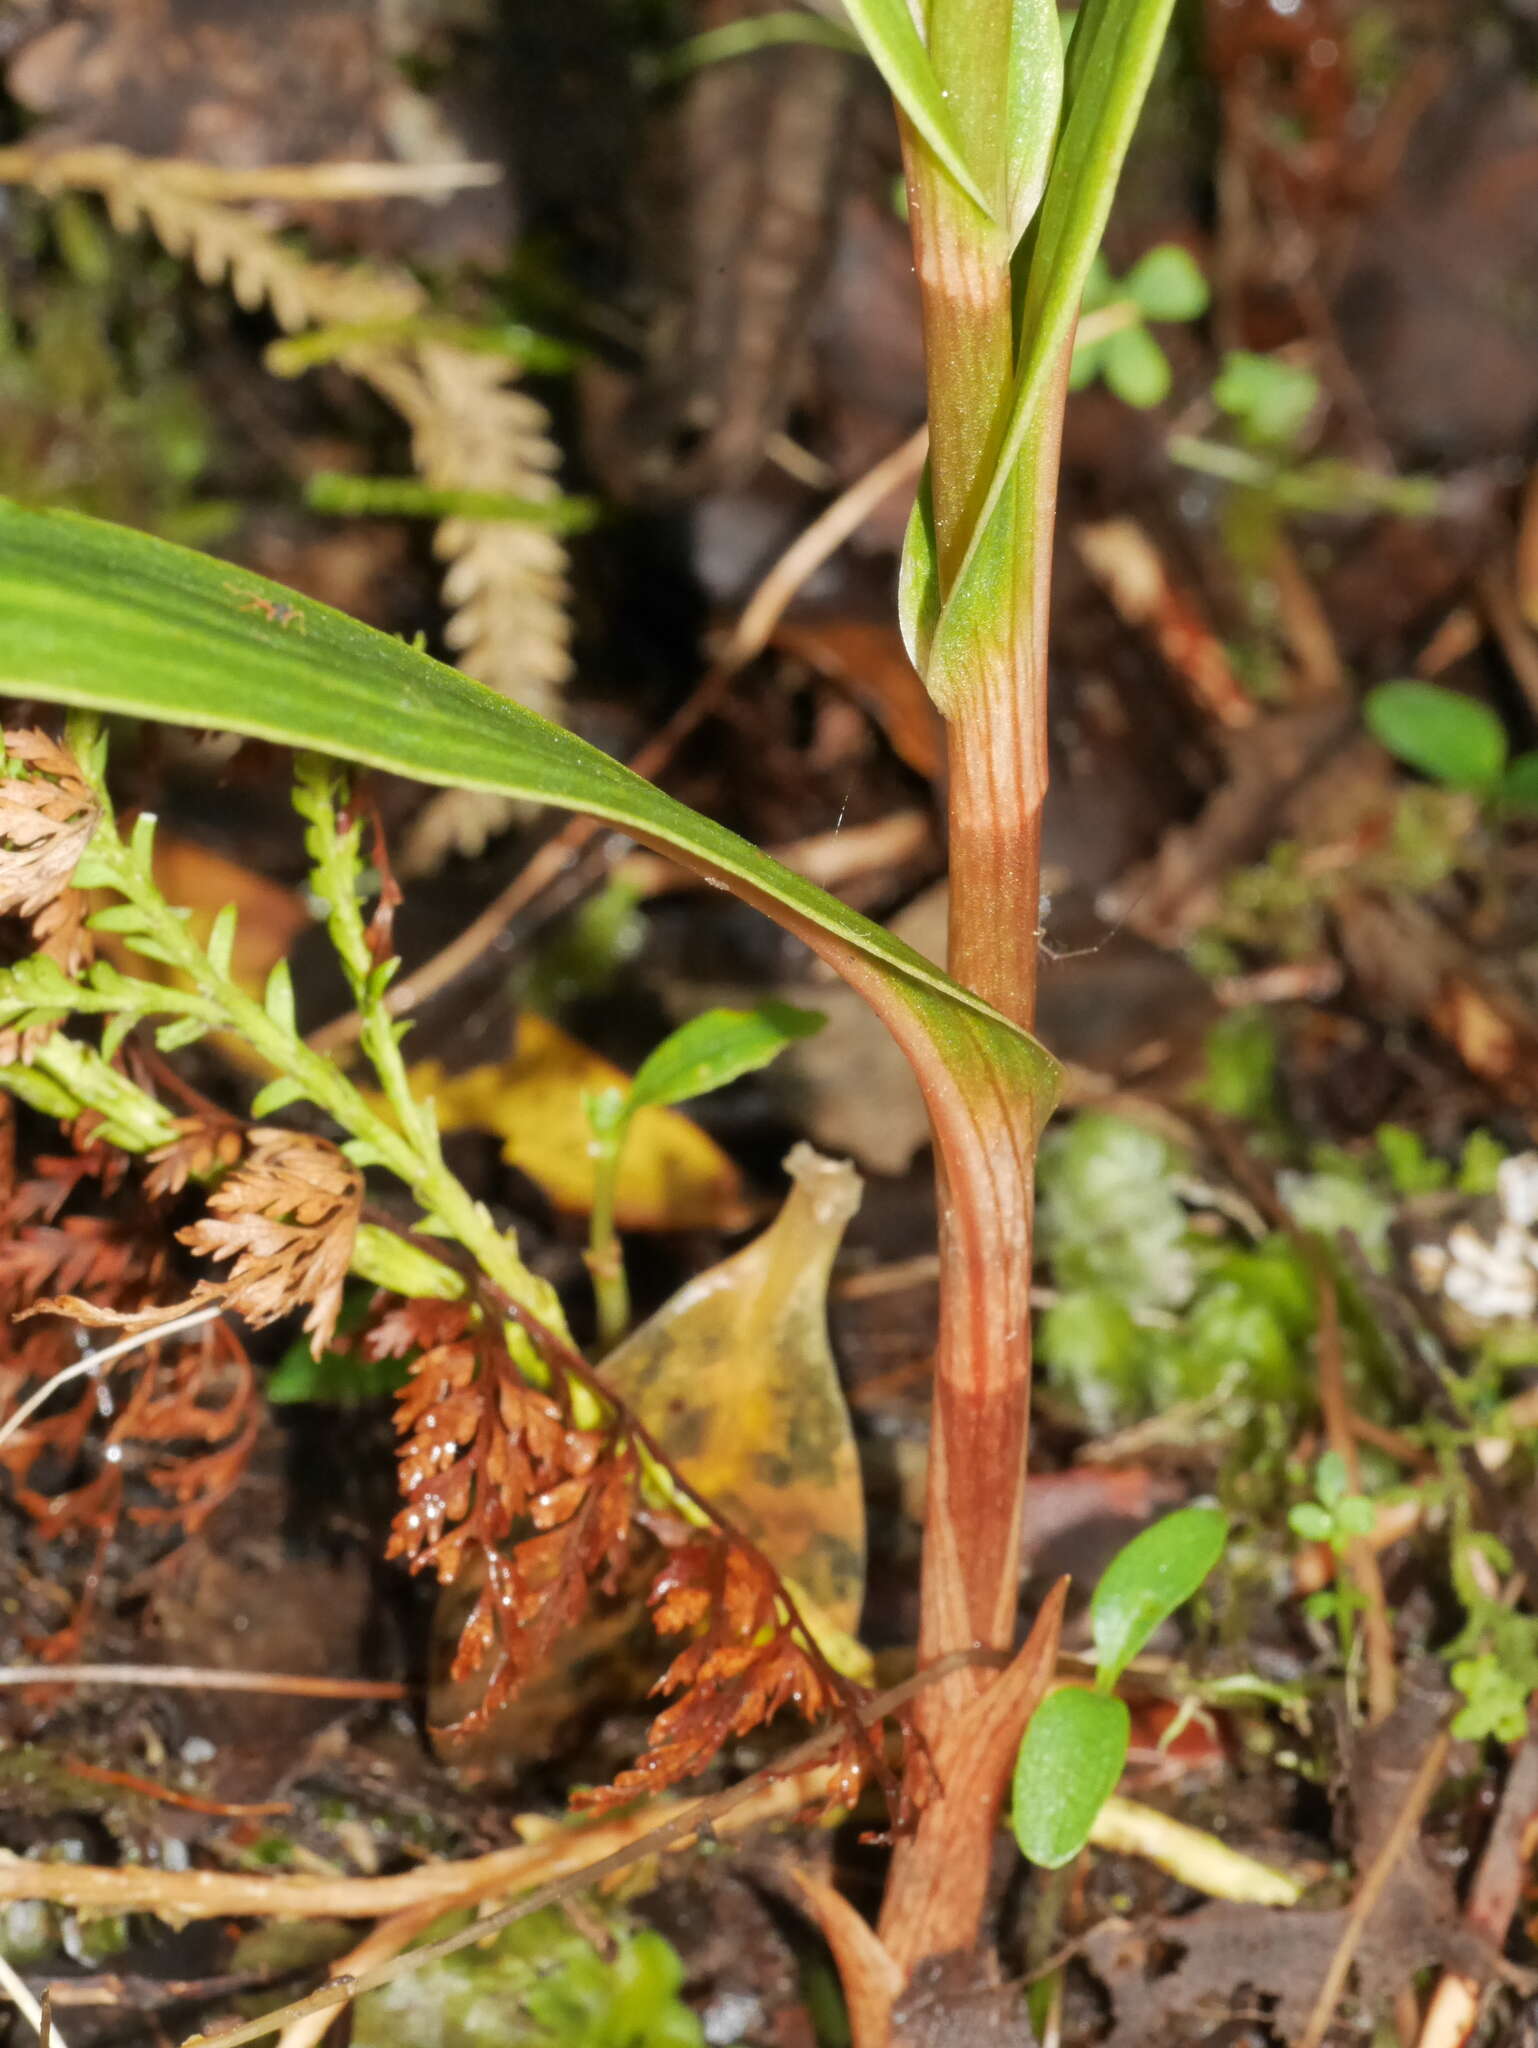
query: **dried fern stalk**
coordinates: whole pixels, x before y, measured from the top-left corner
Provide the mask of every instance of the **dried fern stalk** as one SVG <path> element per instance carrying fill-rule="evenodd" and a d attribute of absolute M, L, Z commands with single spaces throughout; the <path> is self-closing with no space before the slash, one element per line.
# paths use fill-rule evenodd
<path fill-rule="evenodd" d="M 434 549 L 447 566 L 442 590 L 450 615 L 444 633 L 466 671 L 547 716 L 557 712 L 559 688 L 569 672 L 566 559 L 561 539 L 544 528 L 513 521 L 486 522 L 451 516 L 438 526 Z M 368 361 L 359 368 L 412 425 L 414 466 L 430 486 L 455 490 L 508 492 L 537 503 L 559 495 L 555 474 L 559 459 L 544 407 L 511 383 L 505 360 L 433 342 L 402 356 Z"/>
<path fill-rule="evenodd" d="M 276 230 L 236 201 L 243 187 L 238 173 L 226 178 L 227 196 L 216 197 L 190 180 L 186 163 L 139 158 L 113 147 L 58 151 L 0 149 L 0 182 L 25 183 L 45 194 L 67 189 L 95 191 L 104 199 L 114 226 L 125 235 L 146 226 L 170 253 L 191 263 L 205 284 L 225 284 L 246 310 L 265 304 L 287 333 L 315 326 L 389 327 L 428 310 L 427 294 L 406 274 L 312 261 L 281 240 Z M 369 339 L 336 358 L 379 391 L 411 427 L 414 461 L 426 483 L 438 488 L 492 491 L 536 502 L 555 497 L 558 457 L 545 407 L 514 384 L 515 368 L 508 361 L 443 344 Z M 445 637 L 465 671 L 536 711 L 556 716 L 570 667 L 565 549 L 555 533 L 514 522 L 483 522 L 454 517 L 439 524 L 434 550 L 444 564 Z M 496 820 L 461 821 L 472 833 L 507 822 L 506 804 Z M 253 192 L 261 195 L 271 173 L 247 174 Z M 325 194 L 327 166 L 314 166 L 318 196 Z"/>

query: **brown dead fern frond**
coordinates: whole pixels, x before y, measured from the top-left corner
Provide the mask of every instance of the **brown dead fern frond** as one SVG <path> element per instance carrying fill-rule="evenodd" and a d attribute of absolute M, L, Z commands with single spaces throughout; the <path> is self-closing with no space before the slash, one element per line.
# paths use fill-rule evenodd
<path fill-rule="evenodd" d="M 5 774 L 0 779 L 0 913 L 33 918 L 53 904 L 68 884 L 96 825 L 100 807 L 72 754 L 41 730 L 8 731 L 3 736 Z"/>
<path fill-rule="evenodd" d="M 73 1155 L 41 1155 L 21 1165 L 10 1098 L 0 1098 L 0 1424 L 5 1427 L 0 1469 L 39 1538 L 86 1545 L 88 1559 L 72 1576 L 76 1594 L 65 1626 L 38 1648 L 51 1661 L 78 1653 L 122 1518 L 191 1532 L 235 1486 L 250 1457 L 263 1411 L 259 1391 L 242 1347 L 223 1319 L 207 1324 L 190 1342 L 152 1331 L 110 1368 L 111 1401 L 102 1398 L 108 1370 L 82 1375 L 76 1322 L 30 1314 L 50 1290 L 78 1290 L 93 1304 L 92 1320 L 122 1327 L 142 1319 L 161 1323 L 182 1313 L 165 1301 L 172 1288 L 169 1221 L 116 1148 L 95 1145 L 79 1126 Z M 17 1427 L 18 1411 L 57 1380 L 59 1390 Z"/>
<path fill-rule="evenodd" d="M 246 1136 L 246 1157 L 208 1196 L 209 1215 L 176 1234 L 196 1253 L 232 1264 L 226 1279 L 200 1281 L 184 1301 L 124 1307 L 69 1290 L 18 1311 L 18 1318 L 60 1312 L 90 1326 L 139 1331 L 181 1316 L 203 1304 L 219 1304 L 257 1328 L 304 1308 L 304 1328 L 318 1354 L 333 1338 L 362 1209 L 363 1178 L 334 1145 L 318 1137 L 275 1128 L 253 1128 Z M 147 1186 L 170 1187 L 186 1153 L 217 1161 L 226 1147 L 225 1133 L 212 1129 L 162 1149 Z"/>
<path fill-rule="evenodd" d="M 0 734 L 0 915 L 20 916 L 29 922 L 35 950 L 53 960 L 66 974 L 75 975 L 91 962 L 95 946 L 87 924 L 89 906 L 83 894 L 70 886 L 74 871 L 99 819 L 99 804 L 69 750 L 40 730 L 19 730 Z M 29 1059 L 56 1027 L 48 1021 L 0 1032 L 0 1064 Z"/>
<path fill-rule="evenodd" d="M 676 1784 L 706 1768 L 730 1741 L 762 1727 L 790 1707 L 812 1723 L 831 1717 L 841 1724 L 832 1800 L 846 1806 L 869 1777 L 888 1793 L 895 1821 L 903 1818 L 899 1782 L 861 1716 L 867 1694 L 832 1670 L 771 1563 L 692 1492 L 638 1421 L 573 1351 L 493 1288 L 478 1302 L 406 1301 L 386 1309 L 362 1340 L 372 1357 L 415 1357 L 397 1408 L 402 1501 L 388 1553 L 450 1585 L 465 1575 L 476 1590 L 449 1675 L 453 1684 L 485 1678 L 479 1701 L 452 1732 L 460 1736 L 484 1727 L 537 1671 L 562 1635 L 582 1620 L 594 1593 L 618 1593 L 640 1539 L 662 1549 L 649 1601 L 659 1633 L 688 1637 L 655 1690 L 674 1696 L 654 1723 L 646 1753 L 612 1785 L 581 1802 L 603 1807 Z M 531 1386 L 510 1353 L 503 1315 L 511 1316 L 538 1355 L 549 1383 Z M 698 1516 L 692 1523 L 648 1497 L 660 1472 Z"/>
<path fill-rule="evenodd" d="M 210 1215 L 177 1234 L 199 1254 L 233 1262 L 228 1280 L 211 1286 L 245 1320 L 259 1327 L 304 1305 L 304 1328 L 318 1354 L 333 1338 L 362 1208 L 363 1178 L 335 1146 L 320 1138 L 281 1129 L 252 1129 L 246 1158 L 209 1196 Z"/>
<path fill-rule="evenodd" d="M 516 369 L 505 359 L 389 331 L 430 310 L 425 290 L 406 273 L 314 261 L 283 240 L 268 215 L 277 199 L 307 197 L 300 170 L 214 175 L 207 167 L 136 157 L 118 148 L 47 151 L 21 147 L 0 151 L 0 182 L 21 182 L 41 191 L 88 190 L 102 196 L 114 225 L 125 235 L 144 226 L 174 255 L 190 263 L 205 284 L 226 286 L 246 310 L 265 305 L 287 333 L 318 326 L 359 329 L 336 359 L 397 407 L 411 429 L 415 464 L 434 488 L 488 491 L 536 502 L 555 496 L 558 455 L 545 407 L 515 385 Z M 557 535 L 529 524 L 449 518 L 439 525 L 434 548 L 444 565 L 445 636 L 464 670 L 522 704 L 551 714 L 570 671 L 565 549 Z M 367 196 L 367 182 L 355 179 L 339 196 Z M 241 193 L 261 195 L 263 211 L 238 202 Z M 322 190 L 329 169 L 312 167 Z"/>
<path fill-rule="evenodd" d="M 452 517 L 439 524 L 435 550 L 447 565 L 443 594 L 451 614 L 444 635 L 467 671 L 547 716 L 556 706 L 556 690 L 568 671 L 565 550 L 556 534 L 533 524 Z M 433 488 L 511 493 L 534 503 L 556 498 L 558 457 L 544 408 L 509 381 L 507 363 L 498 358 L 435 342 L 416 350 L 413 359 L 380 364 L 368 375 L 412 425 L 414 464 Z"/>
<path fill-rule="evenodd" d="M 486 1672 L 485 1696 L 456 1732 L 485 1724 L 542 1663 L 560 1635 L 580 1621 L 594 1589 L 616 1587 L 630 1550 L 639 1474 L 633 1449 L 612 1422 L 589 1430 L 572 1421 L 568 1389 L 557 1380 L 549 1390 L 530 1386 L 512 1361 L 499 1324 L 469 1303 L 414 1300 L 390 1307 L 367 1335 L 364 1348 L 376 1359 L 417 1354 L 397 1405 L 401 1499 L 387 1554 L 452 1585 L 472 1559 L 485 1569 L 481 1589 L 462 1630 L 451 1675 L 456 1683 Z"/>

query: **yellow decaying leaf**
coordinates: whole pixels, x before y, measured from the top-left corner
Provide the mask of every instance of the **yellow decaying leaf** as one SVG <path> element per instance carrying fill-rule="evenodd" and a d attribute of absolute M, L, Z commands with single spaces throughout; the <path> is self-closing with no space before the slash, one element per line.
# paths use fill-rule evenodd
<path fill-rule="evenodd" d="M 437 1061 L 423 1061 L 411 1069 L 412 1087 L 419 1098 L 434 1097 L 441 1128 L 447 1132 L 471 1128 L 492 1131 L 503 1140 L 503 1158 L 533 1179 L 556 1208 L 584 1215 L 591 1209 L 593 1190 L 591 1139 L 583 1096 L 625 1084 L 628 1076 L 547 1020 L 529 1011 L 520 1016 L 512 1053 L 504 1062 L 479 1066 L 450 1077 Z M 747 1218 L 740 1176 L 732 1162 L 700 1128 L 677 1110 L 648 1107 L 636 1113 L 618 1179 L 616 1221 L 621 1230 L 740 1228 Z"/>
<path fill-rule="evenodd" d="M 849 1164 L 826 1159 L 802 1143 L 786 1159 L 793 1189 L 775 1222 L 746 1248 L 693 1280 L 603 1362 L 601 1376 L 643 1421 L 692 1485 L 760 1547 L 782 1575 L 807 1592 L 823 1617 L 851 1636 L 858 1626 L 865 1576 L 864 1506 L 858 1456 L 828 1337 L 825 1298 L 834 1255 L 860 1199 L 861 1181 Z"/>

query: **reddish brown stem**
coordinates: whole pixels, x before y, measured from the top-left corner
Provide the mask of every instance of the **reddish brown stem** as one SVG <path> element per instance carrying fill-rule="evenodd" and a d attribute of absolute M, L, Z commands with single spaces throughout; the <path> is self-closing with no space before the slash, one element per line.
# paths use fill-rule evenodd
<path fill-rule="evenodd" d="M 937 1115 L 942 1303 L 923 1552 L 921 1658 L 926 1662 L 968 1645 L 1007 1648 L 1016 1628 L 1031 1389 L 1030 1287 L 1034 1149 L 1027 1141 L 947 1132 Z M 1058 436 L 1050 426 L 1024 460 L 1014 508 L 1019 568 L 986 644 L 976 647 L 967 689 L 949 708 L 950 972 L 1026 1029 L 1033 1023 L 1039 943 L 1040 816 L 1046 783 L 1046 632 Z M 931 413 L 932 494 L 942 592 L 956 576 L 994 461 L 1014 349 L 1008 252 L 957 216 L 969 203 L 914 149 L 909 160 L 915 255 L 923 299 Z M 996 1830 L 1025 1710 L 982 1673 L 968 1670 L 927 1698 L 920 1720 L 942 1788 L 895 1859 L 880 1924 L 884 1943 L 906 1973 L 926 1958 L 977 1944 Z"/>

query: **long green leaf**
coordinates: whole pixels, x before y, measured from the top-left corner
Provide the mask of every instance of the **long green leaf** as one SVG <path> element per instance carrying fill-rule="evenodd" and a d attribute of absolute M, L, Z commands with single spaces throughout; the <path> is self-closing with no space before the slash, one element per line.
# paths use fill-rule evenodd
<path fill-rule="evenodd" d="M 1012 245 L 1017 244 L 1034 216 L 1044 191 L 1053 153 L 1064 88 L 1064 52 L 1056 0 L 1013 0 L 1008 61 L 1006 163 L 1006 183 L 1002 215 Z"/>
<path fill-rule="evenodd" d="M 938 1124 L 954 1132 L 975 1116 L 998 1138 L 1038 1126 L 1050 1109 L 1057 1069 L 1039 1046 L 913 950 L 729 831 L 692 811 L 586 743 L 401 642 L 264 579 L 143 534 L 69 514 L 31 511 L 0 501 L 0 692 L 232 732 L 311 749 L 428 782 L 511 794 L 600 817 L 728 886 L 804 939 L 867 996 L 901 1042 L 925 1083 Z"/>
<path fill-rule="evenodd" d="M 988 215 L 992 210 L 967 161 L 925 46 L 919 36 L 906 0 L 843 0 L 849 16 L 898 105 L 956 183 Z"/>
<path fill-rule="evenodd" d="M 923 677 L 943 709 L 966 687 L 970 655 L 997 636 L 1000 608 L 1012 582 L 1010 566 L 1018 545 L 1014 500 L 1021 457 L 1041 438 L 1071 343 L 1085 281 L 1101 241 L 1120 170 L 1132 138 L 1170 17 L 1174 0 L 1086 0 L 1068 52 L 1062 128 L 1029 252 L 1020 322 L 1022 341 L 1015 390 L 998 460 L 969 545 L 936 627 Z"/>

